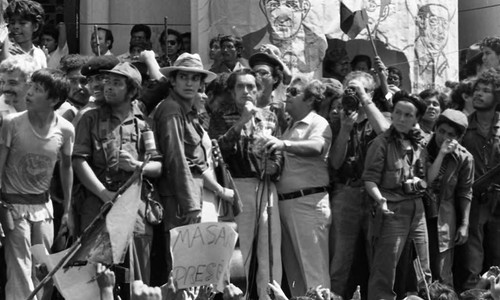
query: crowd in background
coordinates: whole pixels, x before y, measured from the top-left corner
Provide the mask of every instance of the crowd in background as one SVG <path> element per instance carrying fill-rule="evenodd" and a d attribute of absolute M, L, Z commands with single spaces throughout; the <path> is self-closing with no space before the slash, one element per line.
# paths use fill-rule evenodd
<path fill-rule="evenodd" d="M 500 131 L 500 37 L 486 37 L 470 50 L 458 82 L 448 82 L 445 91 L 432 88 L 412 93 L 401 88 L 406 79 L 399 68 L 385 65 L 381 58 L 344 53 L 334 60 L 325 60 L 321 80 L 291 73 L 276 46 L 267 44 L 245 59 L 242 38 L 233 35 L 215 37 L 209 43 L 211 66 L 190 50 L 190 35 L 170 29 L 159 36 L 162 53 L 152 52 L 151 29 L 141 23 L 131 27 L 129 52 L 114 56 L 112 31 L 99 26 L 90 40 L 93 55 L 68 54 L 64 22 L 52 28 L 43 24 L 44 12 L 40 4 L 30 0 L 12 0 L 3 13 L 10 34 L 2 44 L 0 68 L 0 163 L 1 183 L 0 210 L 0 290 L 2 299 L 26 299 L 47 272 L 32 258 L 31 245 L 43 244 L 49 253 L 67 249 L 73 237 L 81 236 L 139 166 L 143 169 L 142 192 L 130 249 L 124 263 L 116 266 L 96 265 L 102 299 L 128 298 L 132 289 L 133 299 L 215 298 L 311 299 L 500 299 Z M 242 285 L 236 286 L 236 278 L 220 294 L 208 286 L 188 290 L 176 289 L 171 277 L 170 228 L 203 222 L 233 222 L 239 235 L 236 251 L 241 251 L 241 261 L 233 260 L 243 271 Z M 37 294 L 38 299 L 61 299 L 51 282 Z M 142 280 L 129 285 L 125 279 L 128 269 L 135 270 L 131 277 Z"/>

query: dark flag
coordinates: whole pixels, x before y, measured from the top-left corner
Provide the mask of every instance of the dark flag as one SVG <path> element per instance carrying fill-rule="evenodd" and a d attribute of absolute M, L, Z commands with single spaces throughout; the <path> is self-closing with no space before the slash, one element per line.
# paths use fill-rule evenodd
<path fill-rule="evenodd" d="M 343 32 L 348 35 L 351 39 L 355 38 L 368 24 L 368 18 L 363 0 L 341 0 L 340 5 L 340 16 L 341 24 L 340 26 Z"/>

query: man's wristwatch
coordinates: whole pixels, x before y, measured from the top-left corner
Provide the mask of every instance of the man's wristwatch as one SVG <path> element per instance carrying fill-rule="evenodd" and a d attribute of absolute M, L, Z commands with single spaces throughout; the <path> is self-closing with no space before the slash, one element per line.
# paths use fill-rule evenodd
<path fill-rule="evenodd" d="M 291 146 L 291 141 L 287 140 L 283 140 L 284 145 L 284 149 L 285 151 L 289 149 Z"/>

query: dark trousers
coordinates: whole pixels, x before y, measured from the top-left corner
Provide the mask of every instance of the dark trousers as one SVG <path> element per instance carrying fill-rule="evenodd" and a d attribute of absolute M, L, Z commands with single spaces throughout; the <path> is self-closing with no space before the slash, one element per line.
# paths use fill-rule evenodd
<path fill-rule="evenodd" d="M 463 245 L 455 247 L 455 287 L 458 291 L 462 291 L 474 288 L 478 282 L 482 273 L 489 269 L 490 266 L 500 266 L 500 216 L 497 212 L 493 213 L 491 204 L 487 202 L 481 205 L 474 197 L 471 206 L 469 228 L 469 236 L 467 242 Z"/>
<path fill-rule="evenodd" d="M 429 266 L 428 239 L 423 204 L 420 198 L 410 200 L 406 200 L 398 202 L 388 202 L 388 208 L 395 214 L 383 216 L 379 236 L 375 239 L 373 247 L 374 251 L 371 262 L 371 266 L 368 290 L 368 300 L 389 299 L 396 299 L 396 294 L 393 289 L 396 276 L 396 267 L 405 246 L 407 240 L 413 240 L 424 272 L 425 279 L 429 282 L 431 281 L 431 274 Z"/>

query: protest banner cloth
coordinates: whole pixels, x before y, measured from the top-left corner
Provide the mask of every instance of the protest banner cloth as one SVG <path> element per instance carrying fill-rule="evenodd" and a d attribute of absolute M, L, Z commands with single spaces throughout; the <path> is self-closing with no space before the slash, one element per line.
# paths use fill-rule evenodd
<path fill-rule="evenodd" d="M 34 299 L 37 293 L 64 265 L 66 269 L 76 265 L 81 265 L 87 262 L 99 262 L 107 265 L 122 262 L 129 244 L 136 218 L 140 194 L 143 170 L 150 159 L 152 155 L 147 155 L 141 166 L 137 168 L 124 185 L 119 188 L 112 200 L 103 205 L 100 212 L 82 234 L 66 252 L 60 260 L 31 293 L 27 300 Z M 112 226 L 109 224 L 119 222 Z M 136 204 L 137 209 L 133 210 Z M 110 219 L 108 223 L 108 214 Z M 133 213 L 133 217 L 129 216 Z"/>
<path fill-rule="evenodd" d="M 209 222 L 182 226 L 174 228 L 170 230 L 170 247 L 172 255 L 173 265 L 173 277 L 179 289 L 212 284 L 216 285 L 216 290 L 222 292 L 225 284 L 224 280 L 229 277 L 228 271 L 238 234 L 228 223 Z"/>

